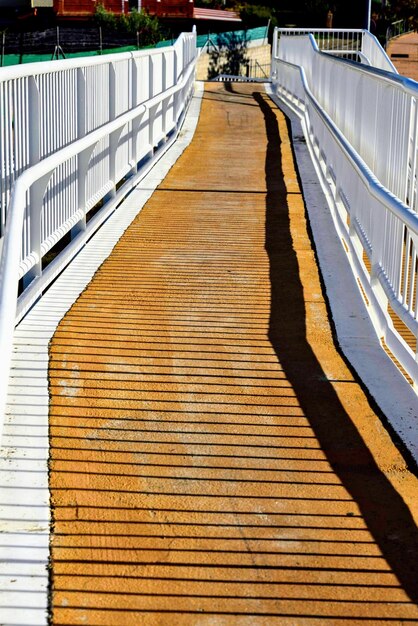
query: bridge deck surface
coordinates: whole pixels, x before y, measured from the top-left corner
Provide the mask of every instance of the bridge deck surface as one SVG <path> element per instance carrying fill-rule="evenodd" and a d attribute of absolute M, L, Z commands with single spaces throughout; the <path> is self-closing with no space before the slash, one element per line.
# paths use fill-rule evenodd
<path fill-rule="evenodd" d="M 389 41 L 387 53 L 393 63 L 400 74 L 418 81 L 418 33 L 414 32 L 410 32 Z"/>
<path fill-rule="evenodd" d="M 308 230 L 285 118 L 257 85 L 208 84 L 199 123 L 194 140 L 138 216 L 58 328 L 51 345 L 50 384 L 51 486 L 54 523 L 52 552 L 53 624 L 121 625 L 338 624 L 347 622 L 418 623 L 417 584 L 416 478 L 411 474 L 334 345 Z"/>

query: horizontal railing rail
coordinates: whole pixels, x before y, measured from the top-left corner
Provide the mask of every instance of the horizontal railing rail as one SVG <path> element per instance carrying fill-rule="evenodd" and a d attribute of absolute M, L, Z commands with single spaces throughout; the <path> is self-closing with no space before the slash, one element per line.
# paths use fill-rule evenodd
<path fill-rule="evenodd" d="M 117 115 L 69 142 L 20 172 L 15 178 L 8 203 L 0 265 L 0 352 L 2 356 L 2 376 L 0 380 L 0 411 L 2 415 L 5 406 L 12 349 L 14 326 L 57 274 L 70 260 L 139 179 L 158 157 L 163 146 L 174 139 L 193 92 L 196 58 L 195 33 L 182 35 L 173 47 L 174 51 L 181 49 L 182 63 L 178 65 L 180 54 L 172 54 L 173 64 L 162 64 L 155 73 L 148 73 L 145 97 L 130 99 L 137 104 L 124 111 L 121 104 Z M 42 259 L 55 243 L 59 242 L 70 231 L 72 240 L 45 270 Z M 130 94 L 134 86 L 130 72 L 125 75 L 126 81 L 113 81 L 114 99 L 123 102 L 124 94 Z M 100 211 L 87 223 L 89 211 L 101 202 L 105 202 Z M 109 68 L 102 64 L 101 71 L 105 76 L 104 85 L 108 87 Z M 127 60 L 136 67 L 135 55 Z M 145 59 L 149 68 L 150 60 L 141 54 L 141 62 Z M 19 280 L 23 292 L 18 296 Z M 98 81 L 98 97 L 102 92 Z M 156 58 L 153 51 L 150 58 Z"/>
<path fill-rule="evenodd" d="M 302 118 L 308 143 L 322 181 L 327 192 L 337 229 L 347 246 L 354 273 L 360 280 L 367 299 L 372 320 L 379 335 L 417 387 L 418 380 L 417 349 L 418 323 L 418 204 L 417 173 L 418 151 L 418 89 L 414 82 L 394 74 L 368 68 L 320 53 L 311 36 L 281 42 L 281 55 L 273 58 L 272 80 L 275 92 L 297 111 Z M 397 331 L 393 322 L 394 316 L 398 318 Z"/>

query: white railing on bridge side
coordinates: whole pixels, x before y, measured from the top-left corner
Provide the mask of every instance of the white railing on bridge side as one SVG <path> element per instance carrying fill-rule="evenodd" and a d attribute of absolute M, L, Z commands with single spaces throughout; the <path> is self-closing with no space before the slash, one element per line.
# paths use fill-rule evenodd
<path fill-rule="evenodd" d="M 298 113 L 302 120 L 307 141 L 328 196 L 337 229 L 349 250 L 349 257 L 356 276 L 360 279 L 369 304 L 369 310 L 377 332 L 412 379 L 416 389 L 418 384 L 417 346 L 418 314 L 418 85 L 409 79 L 322 54 L 318 51 L 312 36 L 281 39 L 279 47 L 276 42 L 272 68 L 273 90 Z M 392 319 L 395 314 L 400 321 L 403 337 L 395 330 Z"/>
<path fill-rule="evenodd" d="M 398 73 L 391 61 L 375 36 L 371 34 L 368 30 L 358 29 L 308 29 L 286 28 L 278 28 L 275 33 L 273 56 L 282 58 L 279 52 L 281 37 L 298 37 L 312 34 L 317 46 L 320 51 L 363 63 L 387 71 Z"/>
<path fill-rule="evenodd" d="M 183 33 L 172 47 L 96 58 L 84 58 L 0 69 L 0 160 L 2 164 L 0 188 L 1 200 L 0 323 L 0 351 L 2 363 L 0 382 L 0 431 L 3 421 L 13 338 L 14 326 L 47 286 L 79 250 L 146 172 L 176 135 L 193 92 L 196 60 L 196 33 Z M 44 270 L 43 261 L 46 254 L 65 237 L 72 240 Z"/>
<path fill-rule="evenodd" d="M 393 22 L 388 26 L 386 33 L 386 49 L 390 40 L 398 37 L 404 34 L 409 33 L 414 31 L 413 25 L 409 20 L 405 19 L 401 19 Z"/>

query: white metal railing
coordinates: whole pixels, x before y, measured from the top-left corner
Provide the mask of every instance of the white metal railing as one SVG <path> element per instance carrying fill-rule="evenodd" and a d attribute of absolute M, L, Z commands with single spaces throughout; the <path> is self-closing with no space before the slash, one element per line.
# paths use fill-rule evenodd
<path fill-rule="evenodd" d="M 405 19 L 401 19 L 393 22 L 388 26 L 386 33 L 386 47 L 391 39 L 396 38 L 403 34 L 409 33 L 414 31 L 413 26 L 410 21 Z"/>
<path fill-rule="evenodd" d="M 398 71 L 393 64 L 387 55 L 384 49 L 380 44 L 377 38 L 368 31 L 364 31 L 362 43 L 362 52 L 369 61 L 370 65 L 376 68 L 391 72 L 398 74 Z"/>
<path fill-rule="evenodd" d="M 13 183 L 24 169 L 152 97 L 174 85 L 193 54 L 194 43 L 189 36 L 183 34 L 174 46 L 142 52 L 118 54 L 105 57 L 87 57 L 78 59 L 0 68 L 0 238 L 4 231 L 7 207 Z"/>
<path fill-rule="evenodd" d="M 367 30 L 359 29 L 315 29 L 277 28 L 275 36 L 275 48 L 273 52 L 274 56 L 282 58 L 279 52 L 281 37 L 295 37 L 305 36 L 311 34 L 314 38 L 317 47 L 321 51 L 344 57 L 355 61 L 358 60 L 363 63 L 388 71 L 397 72 L 397 71 L 382 47 L 376 37 Z"/>
<path fill-rule="evenodd" d="M 0 416 L 4 409 L 8 382 L 14 326 L 54 277 L 62 269 L 157 158 L 161 147 L 174 138 L 193 92 L 196 58 L 196 32 L 181 35 L 172 48 L 134 53 L 126 53 L 93 60 L 86 58 L 16 67 L 0 71 L 0 105 L 6 105 L 2 111 L 0 143 L 2 170 L 2 244 L 0 267 L 0 350 L 3 374 L 0 378 Z M 43 256 L 70 231 L 73 240 L 44 271 L 42 265 Z M 104 201 L 102 210 L 89 221 L 89 211 Z M 24 290 L 17 298 L 19 279 Z"/>
<path fill-rule="evenodd" d="M 360 29 L 346 29 L 294 28 L 276 28 L 275 33 L 279 44 L 281 36 L 305 36 L 312 33 L 319 49 L 323 51 L 330 51 L 340 49 L 344 49 L 353 52 L 361 51 L 364 30 Z"/>
<path fill-rule="evenodd" d="M 301 116 L 309 146 L 323 183 L 328 193 L 337 229 L 349 248 L 349 257 L 356 275 L 360 278 L 370 305 L 371 316 L 379 335 L 412 378 L 416 387 L 418 383 L 417 349 L 418 323 L 418 189 L 417 181 L 418 149 L 418 89 L 415 82 L 391 73 L 380 71 L 320 54 L 311 35 L 280 42 L 280 58 L 276 52 L 272 64 L 273 89 Z M 407 341 L 395 331 L 389 307 L 400 319 L 415 339 Z"/>

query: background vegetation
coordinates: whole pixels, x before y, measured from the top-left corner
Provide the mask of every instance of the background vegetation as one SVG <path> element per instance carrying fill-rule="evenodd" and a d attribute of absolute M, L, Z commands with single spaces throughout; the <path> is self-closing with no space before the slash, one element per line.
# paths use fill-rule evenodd
<path fill-rule="evenodd" d="M 133 9 L 128 15 L 117 15 L 107 10 L 101 5 L 97 5 L 95 16 L 95 20 L 98 26 L 109 31 L 117 31 L 128 34 L 133 36 L 137 36 L 138 42 L 141 46 L 145 46 L 155 44 L 163 38 L 163 34 L 159 22 L 157 18 L 151 17 L 144 12 Z"/>
<path fill-rule="evenodd" d="M 333 26 L 344 28 L 356 27 L 361 28 L 366 26 L 368 6 L 367 0 L 195 0 L 195 5 L 210 8 L 228 8 L 239 11 L 246 27 L 251 27 L 266 24 L 269 18 L 273 25 L 284 26 L 288 25 L 322 27 L 326 25 L 328 12 L 331 11 L 333 15 Z M 414 25 L 418 27 L 418 0 L 380 0 L 372 2 L 372 10 L 381 22 L 389 23 L 398 19 L 409 19 Z"/>

